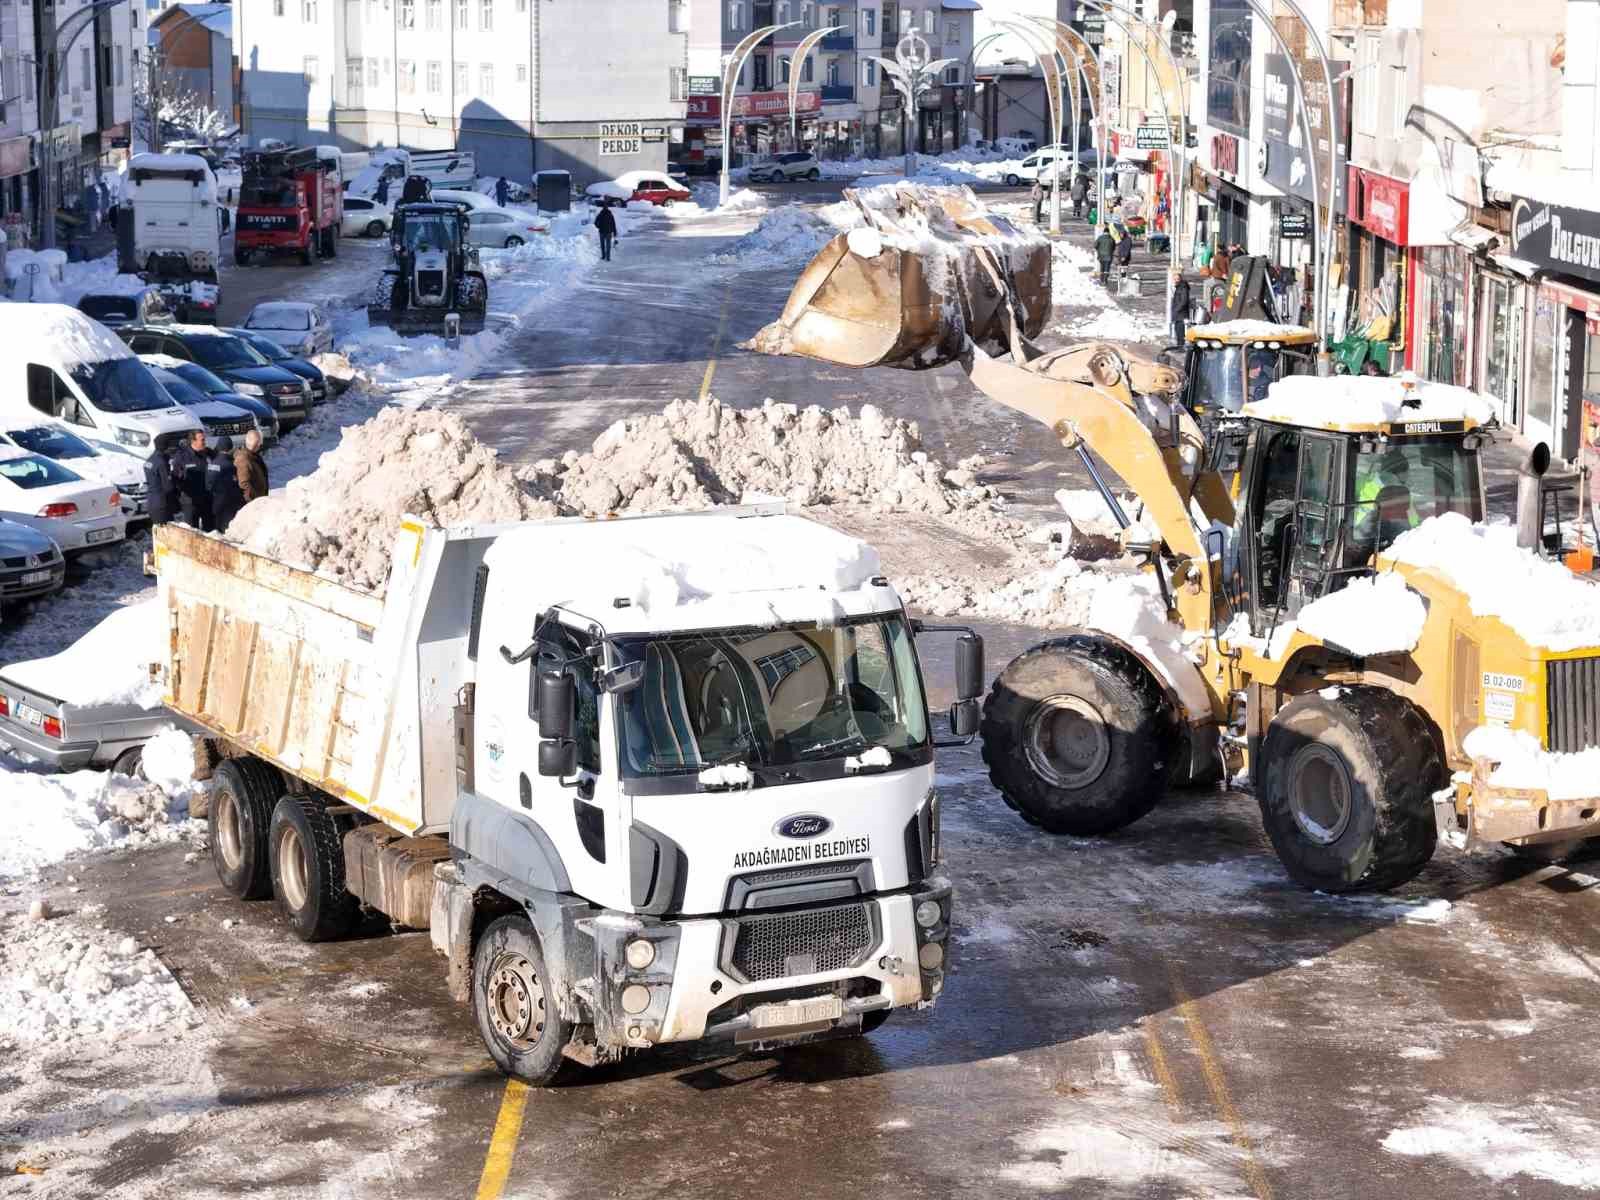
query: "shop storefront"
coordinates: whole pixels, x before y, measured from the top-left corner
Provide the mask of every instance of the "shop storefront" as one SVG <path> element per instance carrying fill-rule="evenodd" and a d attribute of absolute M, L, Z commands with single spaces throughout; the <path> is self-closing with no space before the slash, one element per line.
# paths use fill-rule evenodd
<path fill-rule="evenodd" d="M 26 245 L 33 203 L 29 175 L 32 165 L 32 140 L 27 136 L 0 140 L 0 229 L 10 246 L 17 248 Z"/>
<path fill-rule="evenodd" d="M 1216 246 L 1223 248 L 1233 245 L 1249 246 L 1250 194 L 1235 181 L 1239 178 L 1244 143 L 1232 134 L 1218 131 L 1210 138 L 1210 168 L 1217 177 L 1213 231 Z"/>
<path fill-rule="evenodd" d="M 1342 307 L 1346 334 L 1364 337 L 1373 343 L 1372 356 L 1386 374 L 1406 366 L 1407 337 L 1411 320 L 1409 238 L 1409 186 L 1404 182 L 1352 165 L 1347 180 L 1349 231 L 1347 262 L 1350 267 Z"/>
<path fill-rule="evenodd" d="M 1416 302 L 1418 335 L 1413 366 L 1424 379 L 1460 386 L 1470 386 L 1470 299 L 1472 284 L 1472 258 L 1468 251 L 1459 247 L 1428 247 L 1420 250 Z"/>
<path fill-rule="evenodd" d="M 1524 412 L 1522 380 L 1524 328 L 1527 311 L 1527 295 L 1521 281 L 1502 271 L 1485 270 L 1478 273 L 1477 290 L 1478 389 L 1496 401 L 1500 422 L 1510 427 L 1523 428 L 1528 414 Z"/>

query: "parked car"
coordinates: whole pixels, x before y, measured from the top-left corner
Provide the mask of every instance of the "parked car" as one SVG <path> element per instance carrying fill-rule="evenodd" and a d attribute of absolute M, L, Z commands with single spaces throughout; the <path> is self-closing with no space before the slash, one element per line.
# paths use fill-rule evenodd
<path fill-rule="evenodd" d="M 62 588 L 65 577 L 65 558 L 57 544 L 46 534 L 19 522 L 0 518 L 0 602 L 7 604 L 48 594 Z"/>
<path fill-rule="evenodd" d="M 1047 182 L 1053 182 L 1058 172 L 1064 183 L 1069 182 L 1071 153 L 1047 148 L 1033 153 L 1006 174 L 1005 181 L 1008 186 L 1016 187 L 1025 182 L 1033 182 L 1042 178 Z"/>
<path fill-rule="evenodd" d="M 312 400 L 311 385 L 301 375 L 268 360 L 250 341 L 233 331 L 204 326 L 139 326 L 116 331 L 137 354 L 163 354 L 181 360 L 197 362 L 219 376 L 241 394 L 263 399 L 273 407 L 282 430 L 287 430 L 306 420 Z"/>
<path fill-rule="evenodd" d="M 121 495 L 123 512 L 131 520 L 147 515 L 146 490 L 142 459 L 112 444 L 79 435 L 63 425 L 49 421 L 23 423 L 7 422 L 0 429 L 0 446 L 9 446 L 40 455 L 65 466 L 86 479 L 116 487 Z"/>
<path fill-rule="evenodd" d="M 322 371 L 306 359 L 292 353 L 266 334 L 242 328 L 230 328 L 228 332 L 240 338 L 273 366 L 296 375 L 308 386 L 310 404 L 321 404 L 326 400 L 328 393 L 327 381 Z"/>
<path fill-rule="evenodd" d="M 764 180 L 780 183 L 796 179 L 818 180 L 821 175 L 819 161 L 812 152 L 790 152 L 778 154 L 763 162 L 753 165 L 749 170 L 749 179 L 753 182 Z"/>
<path fill-rule="evenodd" d="M 159 360 L 163 367 L 212 398 L 245 410 L 255 418 L 256 426 L 262 433 L 264 445 L 270 446 L 278 442 L 280 431 L 277 414 L 270 404 L 259 398 L 239 394 L 224 380 L 200 364 L 161 356 L 150 356 Z"/>
<path fill-rule="evenodd" d="M 332 350 L 332 328 L 320 306 L 305 302 L 270 301 L 255 304 L 243 323 L 243 329 L 264 335 L 295 356 L 308 357 Z"/>
<path fill-rule="evenodd" d="M 143 361 L 150 365 L 162 386 L 201 421 L 209 439 L 226 436 L 232 439 L 240 439 L 253 430 L 258 429 L 254 416 L 243 409 L 212 397 L 169 370 L 160 367 L 155 361 L 165 356 L 143 356 Z"/>
<path fill-rule="evenodd" d="M 347 194 L 344 199 L 341 235 L 345 237 L 383 237 L 389 230 L 392 224 L 392 208 L 388 205 L 379 203 L 373 198 L 358 197 Z"/>
<path fill-rule="evenodd" d="M 467 241 L 480 247 L 512 249 L 525 244 L 529 237 L 548 235 L 549 221 L 518 212 L 489 205 L 476 208 L 470 214 Z"/>
<path fill-rule="evenodd" d="M 431 201 L 439 203 L 452 203 L 462 205 L 472 210 L 498 208 L 493 197 L 476 191 L 456 188 L 434 188 L 431 193 Z"/>
<path fill-rule="evenodd" d="M 664 173 L 651 171 L 629 171 L 611 180 L 588 185 L 585 194 L 590 203 L 602 206 L 613 206 L 634 201 L 643 201 L 665 207 L 677 202 L 691 200 L 691 194 L 688 188 L 681 185 Z"/>
<path fill-rule="evenodd" d="M 77 303 L 78 310 L 109 328 L 115 329 L 123 326 L 170 320 L 174 315 L 156 286 L 145 286 L 133 292 L 125 293 L 93 292 L 85 293 Z"/>
<path fill-rule="evenodd" d="M 71 553 L 114 544 L 126 537 L 126 521 L 117 487 L 87 480 L 72 470 L 39 455 L 13 447 L 0 447 L 0 516 L 32 527 L 50 537 L 64 552 Z"/>

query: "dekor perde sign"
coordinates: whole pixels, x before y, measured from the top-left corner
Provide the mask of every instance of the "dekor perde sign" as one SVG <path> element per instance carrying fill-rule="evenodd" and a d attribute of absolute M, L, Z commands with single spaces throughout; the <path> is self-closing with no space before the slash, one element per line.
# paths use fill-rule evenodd
<path fill-rule="evenodd" d="M 1600 282 L 1600 214 L 1520 198 L 1515 201 L 1512 216 L 1512 253 L 1543 268 Z"/>
<path fill-rule="evenodd" d="M 599 131 L 600 146 L 599 151 L 600 156 L 618 156 L 639 154 L 642 150 L 643 134 L 640 122 L 613 122 L 600 124 Z"/>

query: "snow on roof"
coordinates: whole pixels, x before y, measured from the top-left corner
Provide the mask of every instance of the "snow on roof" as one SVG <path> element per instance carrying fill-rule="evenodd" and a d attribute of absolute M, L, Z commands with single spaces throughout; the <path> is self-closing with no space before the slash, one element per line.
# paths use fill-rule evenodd
<path fill-rule="evenodd" d="M 1435 574 L 1466 595 L 1473 615 L 1497 618 L 1532 646 L 1558 652 L 1600 647 L 1600 585 L 1578 577 L 1563 566 L 1516 546 L 1514 528 L 1508 524 L 1473 525 L 1463 514 L 1449 513 L 1429 519 L 1400 536 L 1384 553 L 1383 558 Z"/>
<path fill-rule="evenodd" d="M 1463 741 L 1463 749 L 1470 758 L 1487 760 L 1496 764 L 1487 781 L 1493 786 L 1518 789 L 1543 790 L 1551 800 L 1583 800 L 1600 794 L 1600 747 L 1591 746 L 1578 753 L 1554 753 L 1544 749 L 1537 738 L 1525 731 L 1486 725 L 1471 730 Z"/>
<path fill-rule="evenodd" d="M 127 346 L 107 328 L 74 308 L 59 303 L 14 304 L 7 309 L 4 323 L 6 336 L 0 339 L 0 363 L 11 357 L 39 356 L 48 361 L 53 360 L 67 367 L 133 357 Z"/>
<path fill-rule="evenodd" d="M 1419 643 L 1427 617 L 1427 609 L 1420 595 L 1408 587 L 1402 577 L 1393 573 L 1355 580 L 1303 608 L 1295 624 L 1308 635 L 1363 656 L 1411 652 Z"/>
<path fill-rule="evenodd" d="M 877 552 L 866 543 L 799 516 L 782 513 L 749 514 L 711 512 L 604 521 L 557 520 L 513 528 L 499 537 L 484 558 L 491 571 L 515 572 L 527 577 L 526 593 L 537 610 L 558 604 L 619 632 L 739 626 L 772 622 L 833 620 L 840 615 L 893 610 L 900 604 L 892 589 L 869 583 L 882 570 Z M 547 569 L 551 561 L 565 564 L 557 576 Z"/>
<path fill-rule="evenodd" d="M 1490 190 L 1558 206 L 1592 211 L 1597 203 L 1591 175 L 1587 173 L 1570 173 L 1542 171 L 1526 167 L 1519 160 L 1488 161 L 1485 171 L 1485 186 Z"/>
<path fill-rule="evenodd" d="M 159 154 L 146 152 L 134 155 L 129 161 L 128 166 L 129 171 L 146 171 L 184 173 L 198 170 L 210 175 L 210 168 L 204 159 L 196 155 L 182 154 Z"/>
<path fill-rule="evenodd" d="M 1257 419 L 1337 430 L 1353 430 L 1421 421 L 1463 421 L 1474 424 L 1488 423 L 1495 411 L 1491 399 L 1461 387 L 1419 380 L 1408 390 L 1399 378 L 1359 376 L 1316 377 L 1312 376 L 1290 376 L 1272 383 L 1266 400 L 1245 405 L 1243 415 Z M 1408 397 L 1419 402 L 1419 407 L 1402 407 Z"/>
<path fill-rule="evenodd" d="M 1312 330 L 1304 326 L 1281 324 L 1258 320 L 1240 319 L 1232 321 L 1195 326 L 1189 328 L 1189 340 L 1232 337 L 1266 339 L 1266 340 L 1308 337 L 1314 337 Z"/>
<path fill-rule="evenodd" d="M 248 328 L 259 326 L 266 328 L 289 329 L 305 329 L 306 324 L 288 325 L 271 325 L 272 321 L 285 319 L 305 322 L 309 320 L 316 310 L 316 306 L 309 302 L 290 301 L 258 302 L 247 316 Z"/>

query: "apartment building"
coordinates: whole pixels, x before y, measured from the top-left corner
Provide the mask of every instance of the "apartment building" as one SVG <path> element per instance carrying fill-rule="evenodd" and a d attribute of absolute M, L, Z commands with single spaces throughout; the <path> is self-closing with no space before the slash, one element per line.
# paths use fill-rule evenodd
<path fill-rule="evenodd" d="M 89 189 L 102 168 L 112 169 L 128 154 L 133 106 L 132 82 L 147 34 L 143 0 L 95 10 L 84 0 L 58 0 L 54 3 L 0 0 L 0 228 L 11 246 L 37 245 L 44 216 L 39 210 L 41 164 L 48 158 L 55 177 L 54 197 L 60 222 L 70 230 L 91 230 L 100 220 L 99 198 Z M 54 104 L 40 103 L 54 91 Z M 47 138 L 49 154 L 40 153 Z"/>
<path fill-rule="evenodd" d="M 686 0 L 308 0 L 255 0 L 234 6 L 233 40 L 241 71 L 240 114 L 245 138 L 330 143 L 353 149 L 398 145 L 421 149 L 473 149 L 483 172 L 527 179 L 534 170 L 566 169 L 580 185 L 633 169 L 665 169 L 669 139 L 683 126 L 687 93 Z"/>
<path fill-rule="evenodd" d="M 162 74 L 206 106 L 234 120 L 235 95 L 232 44 L 232 6 L 228 3 L 167 3 L 160 9 L 151 11 L 149 22 L 152 48 L 158 55 Z"/>

